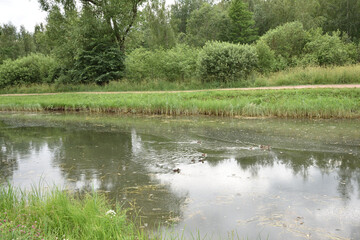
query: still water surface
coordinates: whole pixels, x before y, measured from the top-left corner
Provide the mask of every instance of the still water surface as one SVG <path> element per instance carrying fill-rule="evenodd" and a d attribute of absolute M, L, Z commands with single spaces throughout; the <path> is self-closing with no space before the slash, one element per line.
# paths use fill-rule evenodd
<path fill-rule="evenodd" d="M 110 198 L 121 202 L 126 206 L 136 207 L 141 217 L 141 226 L 146 229 L 154 228 L 159 224 L 172 226 L 171 230 L 187 236 L 198 234 L 216 239 L 233 234 L 250 239 L 360 239 L 360 120 L 291 120 L 269 119 L 185 118 L 129 117 L 112 115 L 56 114 L 22 114 L 0 113 L 0 183 L 10 183 L 25 188 L 43 181 L 50 185 L 54 184 L 81 191 L 95 190 L 106 192 Z"/>

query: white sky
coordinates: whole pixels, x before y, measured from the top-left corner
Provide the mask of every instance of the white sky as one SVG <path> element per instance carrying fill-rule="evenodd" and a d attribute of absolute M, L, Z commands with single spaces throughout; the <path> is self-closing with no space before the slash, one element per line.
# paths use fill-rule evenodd
<path fill-rule="evenodd" d="M 33 32 L 34 30 L 34 26 L 39 23 L 44 22 L 46 17 L 46 13 L 40 10 L 40 6 L 37 0 L 0 0 L 0 25 L 11 22 L 14 25 L 19 29 L 23 24 L 28 31 Z"/>

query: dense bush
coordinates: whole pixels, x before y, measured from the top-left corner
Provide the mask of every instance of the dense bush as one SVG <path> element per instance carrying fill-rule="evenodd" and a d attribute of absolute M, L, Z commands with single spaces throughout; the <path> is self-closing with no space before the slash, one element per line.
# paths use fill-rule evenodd
<path fill-rule="evenodd" d="M 324 66 L 329 65 L 342 65 L 356 61 L 356 46 L 351 43 L 345 43 L 340 37 L 340 32 L 335 32 L 331 35 L 327 34 L 322 34 L 318 31 L 313 34 L 311 41 L 306 44 L 304 48 L 305 55 L 302 61 L 306 61 L 314 65 Z"/>
<path fill-rule="evenodd" d="M 302 23 L 298 22 L 290 22 L 292 23 L 287 23 L 274 29 L 270 30 L 259 39 L 263 41 L 270 47 L 270 49 L 274 51 L 276 56 L 280 55 L 279 56 L 288 62 L 289 65 L 293 64 L 299 56 L 303 53 L 303 49 L 307 42 L 309 42 L 309 33 L 304 30 Z"/>
<path fill-rule="evenodd" d="M 276 60 L 274 51 L 270 49 L 270 47 L 263 41 L 258 41 L 255 46 L 258 57 L 258 71 L 264 73 L 273 71 L 276 67 Z"/>
<path fill-rule="evenodd" d="M 209 42 L 205 44 L 205 45 L 199 55 L 198 64 L 198 71 L 200 76 L 203 81 L 216 81 L 225 82 L 246 79 L 247 76 L 256 69 L 258 62 L 258 58 L 255 46 L 234 44 L 223 42 Z"/>
<path fill-rule="evenodd" d="M 126 77 L 131 80 L 140 81 L 146 79 L 159 79 L 173 81 L 193 78 L 196 71 L 196 62 L 198 54 L 198 50 L 185 45 L 177 45 L 177 46 L 169 50 L 160 49 L 151 51 L 143 48 L 139 48 L 128 54 L 125 61 L 126 71 Z"/>
<path fill-rule="evenodd" d="M 54 81 L 57 76 L 57 72 L 58 67 L 54 59 L 50 57 L 39 54 L 33 54 L 26 57 L 20 58 L 16 60 L 6 60 L 0 67 L 0 87 L 4 87 L 12 85 L 28 84 L 39 83 L 50 83 Z"/>
<path fill-rule="evenodd" d="M 79 55 L 75 62 L 74 68 L 71 72 L 71 76 L 72 82 L 77 83 L 95 83 L 99 85 L 102 85 L 112 80 L 117 80 L 121 78 L 123 74 L 125 68 L 124 63 L 124 55 L 116 46 L 112 46 L 105 43 L 99 43 L 90 47 L 90 50 L 83 50 Z"/>

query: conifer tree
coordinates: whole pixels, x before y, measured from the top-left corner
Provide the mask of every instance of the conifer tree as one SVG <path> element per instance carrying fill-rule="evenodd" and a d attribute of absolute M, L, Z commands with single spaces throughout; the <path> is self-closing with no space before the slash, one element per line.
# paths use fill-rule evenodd
<path fill-rule="evenodd" d="M 241 0 L 232 0 L 228 11 L 231 24 L 230 23 L 229 30 L 229 41 L 235 43 L 250 43 L 257 39 L 257 35 L 255 27 L 254 28 L 255 23 L 253 19 L 253 13 L 248 10 L 248 5 Z"/>

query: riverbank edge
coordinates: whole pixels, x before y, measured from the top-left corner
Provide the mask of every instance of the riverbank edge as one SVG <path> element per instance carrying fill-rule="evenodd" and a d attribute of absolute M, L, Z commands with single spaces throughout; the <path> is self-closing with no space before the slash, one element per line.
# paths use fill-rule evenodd
<path fill-rule="evenodd" d="M 250 89 L 245 91 L 236 89 L 228 89 L 224 91 L 213 91 L 155 92 L 109 93 L 72 93 L 13 95 L 0 96 L 0 111 L 34 111 L 85 112 L 128 114 L 185 116 L 196 115 L 205 115 L 244 118 L 258 118 L 267 117 L 290 118 L 360 118 L 360 88 L 303 88 L 279 89 Z"/>

